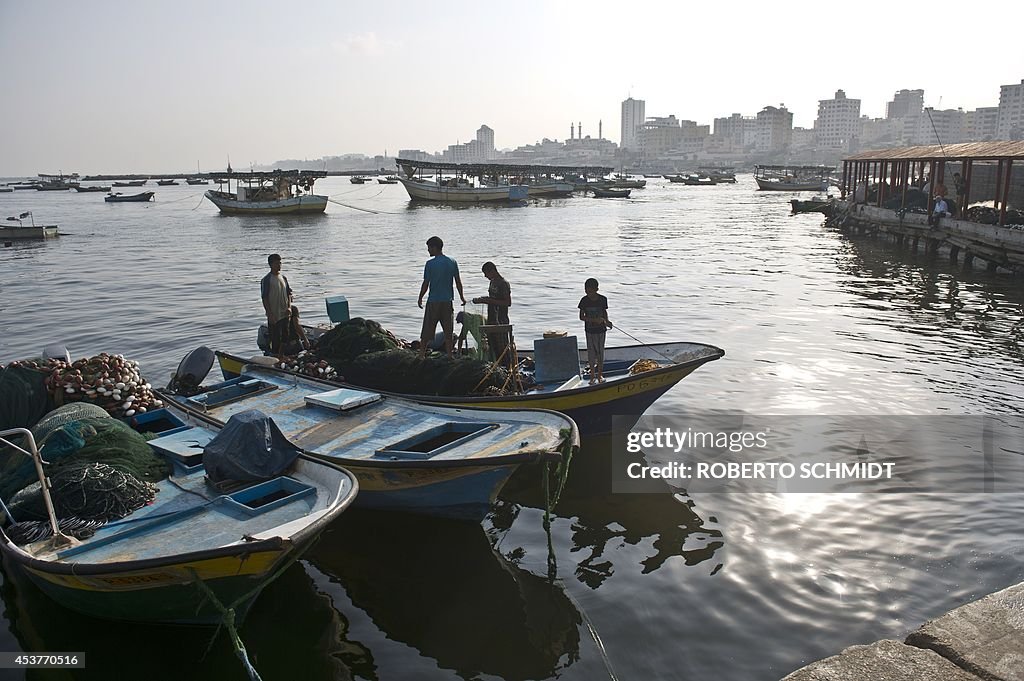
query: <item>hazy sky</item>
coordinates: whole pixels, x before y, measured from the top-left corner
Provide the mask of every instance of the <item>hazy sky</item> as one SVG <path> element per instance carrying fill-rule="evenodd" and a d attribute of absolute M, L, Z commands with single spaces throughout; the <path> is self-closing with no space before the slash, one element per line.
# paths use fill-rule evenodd
<path fill-rule="evenodd" d="M 646 115 L 674 115 L 703 124 L 732 113 L 755 115 L 763 106 L 785 104 L 794 114 L 794 126 L 812 127 L 819 99 L 830 98 L 838 87 L 862 101 L 861 113 L 880 118 L 896 89 L 925 89 L 925 106 L 970 109 L 998 104 L 999 86 L 1024 80 L 1024 46 L 1010 35 L 1024 23 L 1024 2 L 978 1 L 726 2 L 601 2 L 481 1 L 239 2 L 65 2 L 0 0 L 0 82 L 5 100 L 0 108 L 0 176 L 56 172 L 167 172 L 223 168 L 229 155 L 235 168 L 287 158 L 309 158 L 353 152 L 375 154 L 413 147 L 432 152 L 471 138 L 482 122 L 493 128 L 499 149 L 569 135 L 570 122 L 583 121 L 583 133 L 596 136 L 601 118 L 605 137 L 618 142 L 620 102 L 629 95 L 646 101 Z"/>

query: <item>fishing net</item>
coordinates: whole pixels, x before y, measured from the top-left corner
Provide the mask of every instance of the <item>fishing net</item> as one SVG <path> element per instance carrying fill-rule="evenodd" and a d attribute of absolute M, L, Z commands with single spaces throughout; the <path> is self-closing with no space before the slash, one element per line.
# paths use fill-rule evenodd
<path fill-rule="evenodd" d="M 64 405 L 49 412 L 36 423 L 32 430 L 37 446 L 41 447 L 49 435 L 54 431 L 70 423 L 89 417 L 103 417 L 110 418 L 108 412 L 100 406 L 83 402 L 77 402 Z"/>
<path fill-rule="evenodd" d="M 12 428 L 31 428 L 47 411 L 49 404 L 48 392 L 45 384 L 46 374 L 27 367 L 17 366 L 7 366 L 0 369 L 0 431 Z"/>
<path fill-rule="evenodd" d="M 74 462 L 61 467 L 50 474 L 51 496 L 56 516 L 60 519 L 74 519 L 105 522 L 122 518 L 151 502 L 155 499 L 157 488 L 154 484 L 142 481 L 131 474 L 104 463 Z M 37 481 L 15 495 L 9 504 L 12 515 L 22 521 L 46 520 L 46 511 L 40 485 Z"/>
<path fill-rule="evenodd" d="M 52 529 L 48 520 L 30 520 L 16 523 L 3 530 L 16 545 L 23 545 L 49 538 L 52 534 Z M 76 517 L 69 517 L 58 520 L 58 527 L 63 534 L 80 539 L 85 539 L 92 536 L 96 530 L 104 525 L 106 521 L 94 520 L 86 520 Z"/>
<path fill-rule="evenodd" d="M 346 365 L 365 354 L 399 348 L 401 344 L 396 337 L 375 321 L 357 318 L 340 323 L 320 337 L 316 343 L 316 355 L 337 367 Z"/>
<path fill-rule="evenodd" d="M 346 381 L 364 387 L 380 390 L 424 395 L 453 396 L 490 392 L 500 389 L 506 383 L 507 375 L 505 369 L 498 367 L 487 376 L 491 362 L 464 357 L 451 359 L 441 355 L 429 355 L 421 359 L 417 352 L 395 349 L 363 355 L 343 368 Z"/>
<path fill-rule="evenodd" d="M 142 480 L 154 482 L 163 478 L 170 472 L 169 464 L 154 453 L 144 437 L 119 420 L 112 418 L 97 406 L 103 415 L 90 416 L 59 425 L 48 431 L 40 451 L 50 473 L 68 464 L 93 462 L 111 465 Z M 0 480 L 0 498 L 7 498 L 38 479 L 33 462 L 26 456 L 18 454 L 17 462 L 7 465 Z M 60 408 L 74 407 L 79 408 L 93 406 L 78 404 Z"/>

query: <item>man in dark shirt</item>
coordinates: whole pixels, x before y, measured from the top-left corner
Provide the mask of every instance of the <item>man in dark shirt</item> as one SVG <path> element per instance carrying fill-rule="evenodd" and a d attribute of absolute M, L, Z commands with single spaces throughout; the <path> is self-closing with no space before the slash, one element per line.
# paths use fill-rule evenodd
<path fill-rule="evenodd" d="M 487 318 L 486 323 L 490 325 L 499 324 L 509 324 L 508 310 L 512 303 L 510 285 L 499 273 L 496 266 L 493 262 L 488 261 L 482 265 L 482 273 L 489 281 L 488 296 L 475 298 L 471 301 L 475 304 L 487 304 Z M 508 344 L 508 334 L 487 334 L 487 338 L 494 360 L 501 356 Z M 511 357 L 505 356 L 504 361 L 505 365 L 511 361 Z"/>
<path fill-rule="evenodd" d="M 588 278 L 585 283 L 585 295 L 578 304 L 580 321 L 584 321 L 590 372 L 589 384 L 604 382 L 603 371 L 604 352 L 606 333 L 613 326 L 608 317 L 608 302 L 606 297 L 598 293 L 599 283 L 596 278 Z"/>

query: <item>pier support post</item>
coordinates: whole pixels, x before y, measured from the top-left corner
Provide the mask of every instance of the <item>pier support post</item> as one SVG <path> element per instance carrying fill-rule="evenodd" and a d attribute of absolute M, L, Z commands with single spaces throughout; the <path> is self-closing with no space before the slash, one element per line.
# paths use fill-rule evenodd
<path fill-rule="evenodd" d="M 925 253 L 930 256 L 933 256 L 937 253 L 939 242 L 937 239 L 927 238 L 926 241 Z"/>
<path fill-rule="evenodd" d="M 920 238 L 919 236 L 915 236 L 913 237 L 912 248 L 915 253 L 918 249 L 919 242 Z"/>
<path fill-rule="evenodd" d="M 963 268 L 966 270 L 972 269 L 974 256 L 969 250 L 965 251 L 963 259 Z"/>
<path fill-rule="evenodd" d="M 955 263 L 957 259 L 960 250 L 960 246 L 951 246 L 949 255 L 950 261 Z"/>

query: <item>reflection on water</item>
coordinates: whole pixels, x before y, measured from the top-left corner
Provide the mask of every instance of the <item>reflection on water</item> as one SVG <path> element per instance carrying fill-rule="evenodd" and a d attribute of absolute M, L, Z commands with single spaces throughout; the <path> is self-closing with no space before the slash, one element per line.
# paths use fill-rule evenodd
<path fill-rule="evenodd" d="M 327 322 L 323 295 L 347 295 L 353 315 L 377 319 L 402 337 L 417 337 L 422 313 L 416 307 L 428 237 L 438 234 L 461 266 L 467 298 L 486 293 L 479 265 L 493 260 L 512 285 L 517 342 L 524 346 L 550 328 L 580 332 L 576 307 L 585 278 L 598 277 L 614 323 L 608 345 L 634 344 L 619 328 L 647 342 L 696 341 L 723 347 L 727 356 L 695 372 L 663 396 L 649 413 L 846 414 L 1021 414 L 1023 401 L 1024 290 L 1018 277 L 957 267 L 886 243 L 824 230 L 819 215 L 790 216 L 789 196 L 756 191 L 749 174 L 733 185 L 690 188 L 652 179 L 627 202 L 576 196 L 513 208 L 415 205 L 399 184 L 353 190 L 346 178 L 326 178 L 317 188 L 360 211 L 330 204 L 327 214 L 300 219 L 223 217 L 188 186 L 160 188 L 151 206 L 96 202 L 88 195 L 16 192 L 0 196 L 4 216 L 28 210 L 70 234 L 46 243 L 0 249 L 0 362 L 34 353 L 47 343 L 63 340 L 76 356 L 115 351 L 139 360 L 151 383 L 162 384 L 184 354 L 199 345 L 251 353 L 262 312 L 258 292 L 268 253 L 278 252 L 305 320 Z M 305 563 L 266 590 L 242 631 L 257 664 L 284 678 L 443 679 L 484 677 L 585 679 L 676 678 L 767 681 L 852 644 L 900 637 L 942 611 L 1024 579 L 1024 545 L 1019 528 L 1024 494 L 928 495 L 612 494 L 609 441 L 584 442 L 550 527 L 558 578 L 547 583 L 548 538 L 542 527 L 543 505 L 537 469 L 519 471 L 483 528 L 346 514 Z M 94 657 L 147 677 L 152 670 L 181 678 L 240 678 L 241 670 L 223 638 L 203 657 L 207 638 L 177 631 L 155 634 L 72 615 L 29 589 L 4 587 L 11 634 L 4 647 L 88 648 Z"/>
<path fill-rule="evenodd" d="M 365 612 L 379 630 L 390 639 L 414 647 L 419 654 L 434 660 L 439 668 L 452 670 L 465 678 L 481 673 L 509 680 L 547 678 L 559 674 L 579 659 L 581 616 L 558 586 L 521 568 L 495 550 L 483 528 L 476 524 L 396 514 L 352 511 L 328 531 L 309 556 L 314 566 L 342 588 L 354 607 Z"/>

